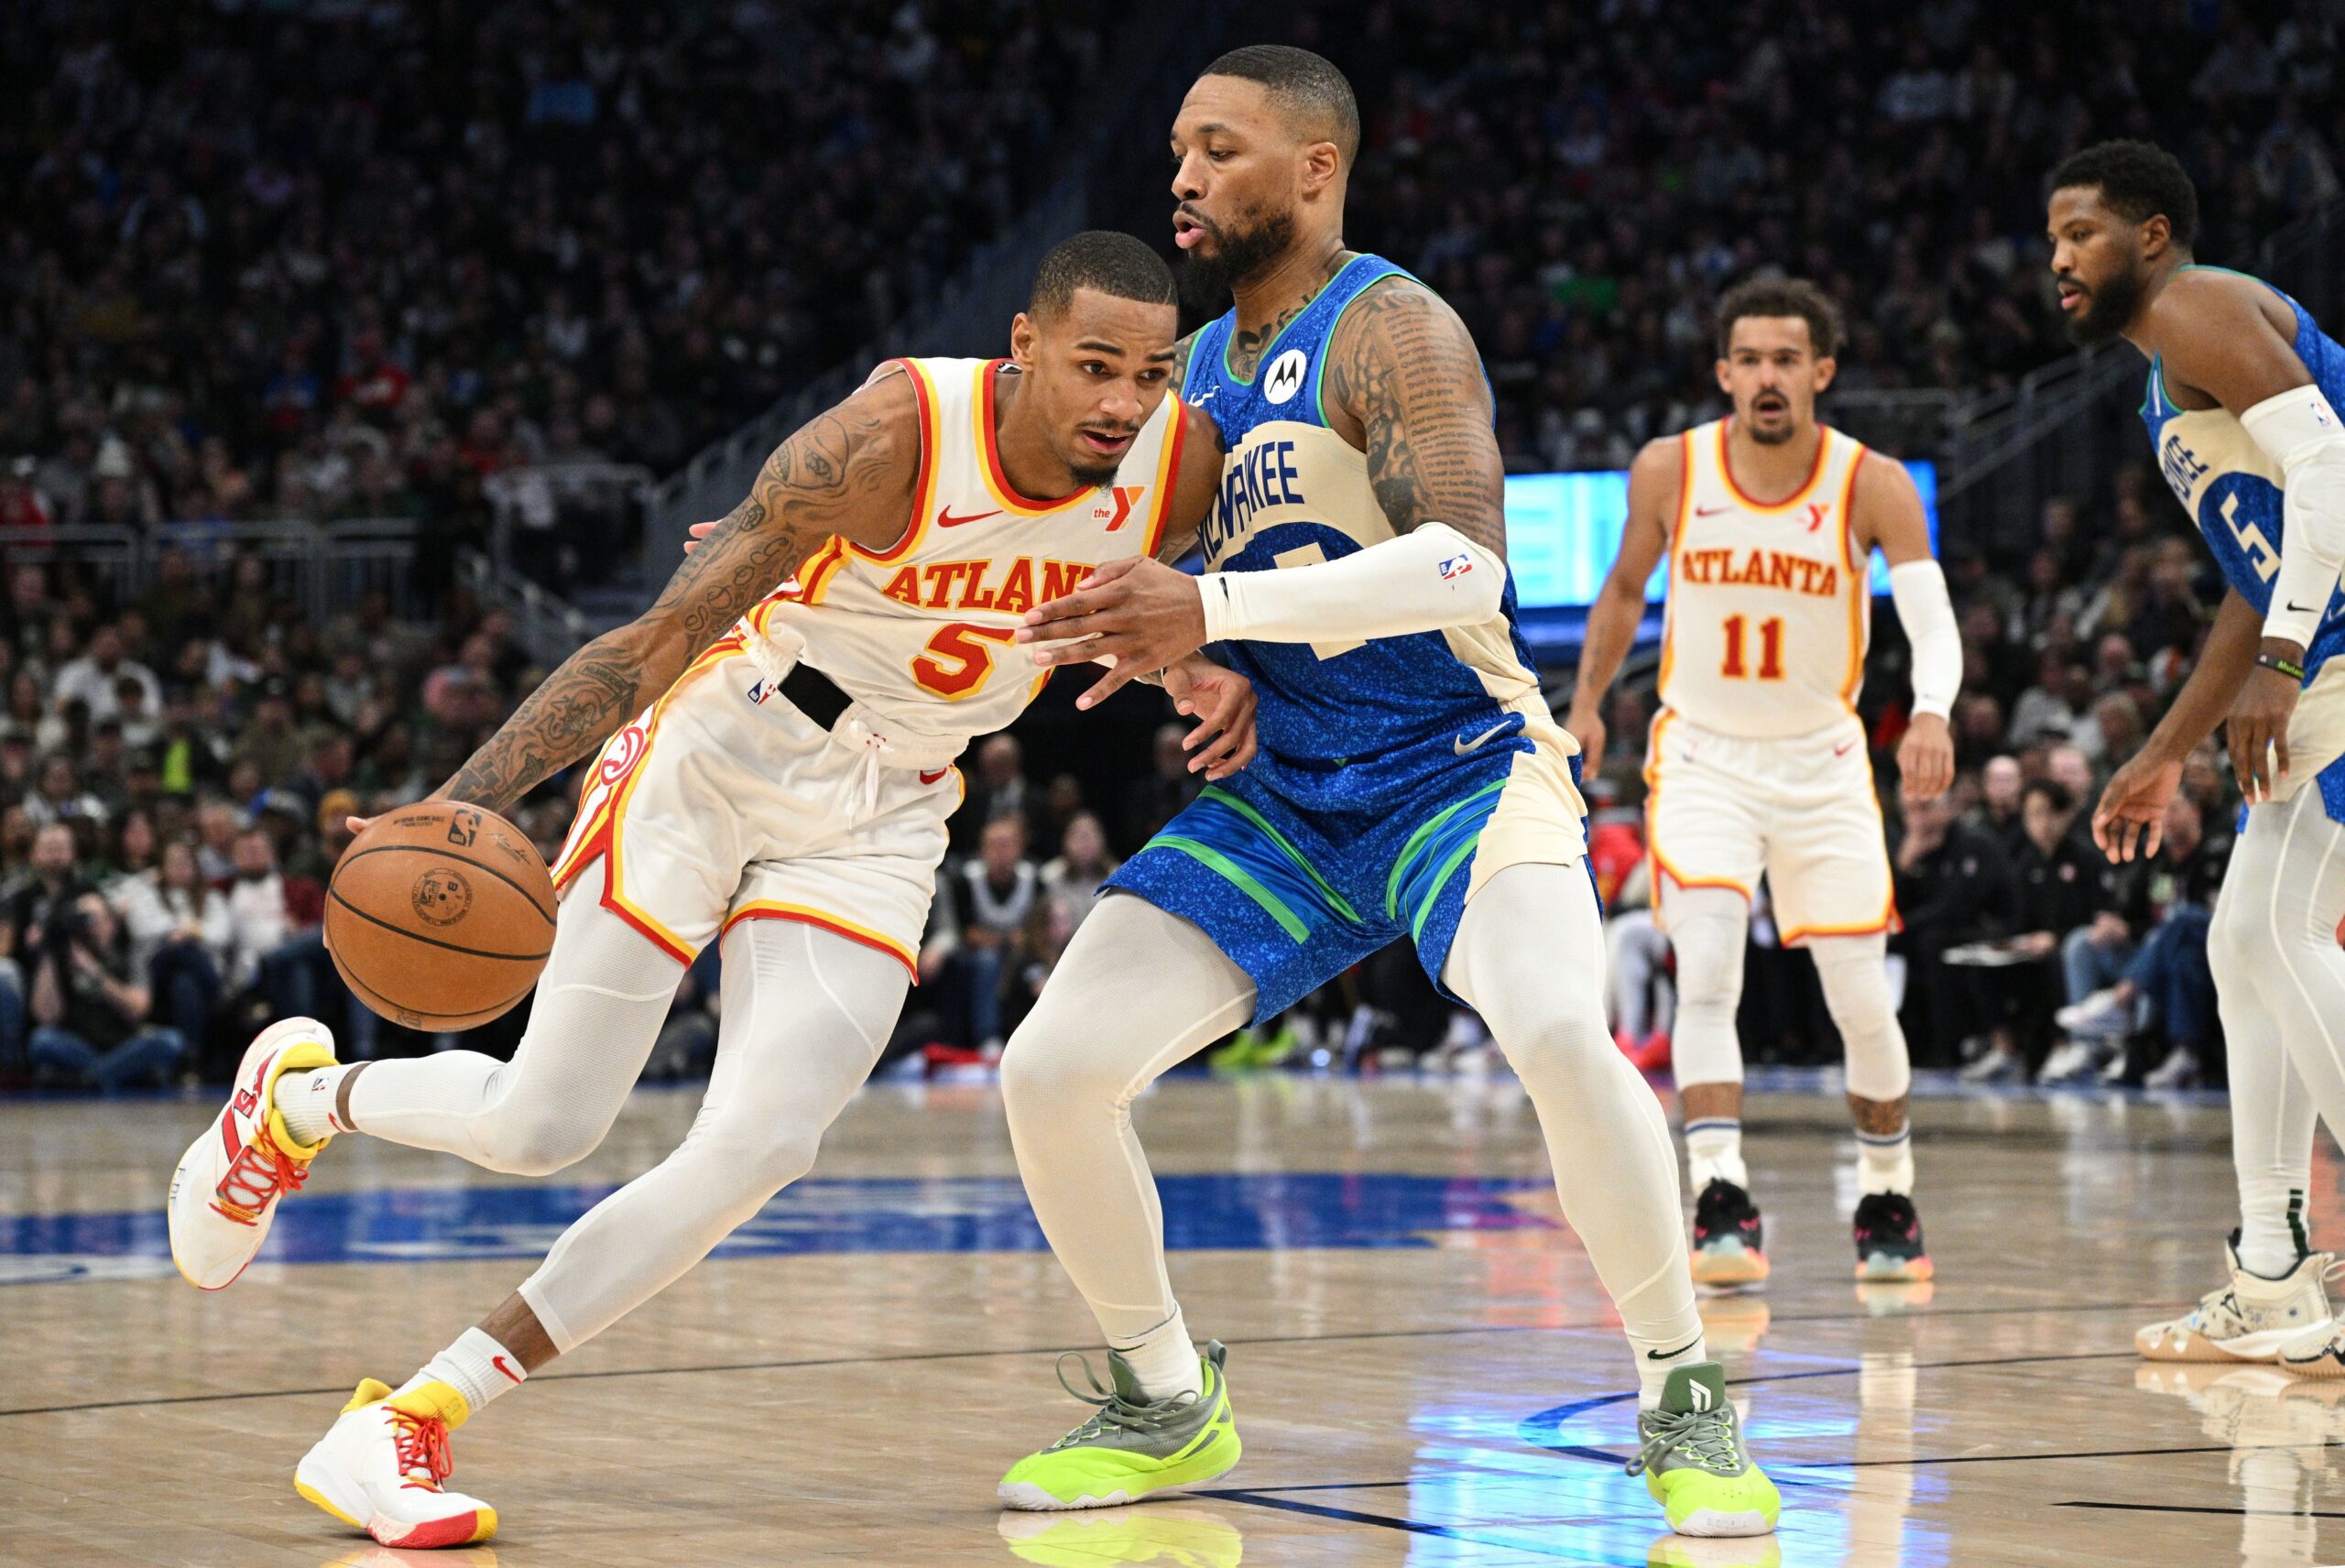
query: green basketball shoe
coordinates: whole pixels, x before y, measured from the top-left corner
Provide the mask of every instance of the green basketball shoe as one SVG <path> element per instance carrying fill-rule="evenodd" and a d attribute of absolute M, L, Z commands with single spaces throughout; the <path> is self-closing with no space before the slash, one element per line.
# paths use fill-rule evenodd
<path fill-rule="evenodd" d="M 1643 1474 L 1650 1494 L 1663 1506 L 1672 1529 L 1681 1535 L 1703 1537 L 1759 1536 L 1774 1530 L 1782 1504 L 1776 1486 L 1744 1453 L 1736 1412 L 1726 1398 L 1722 1370 L 1714 1361 L 1676 1367 L 1669 1375 L 1659 1409 L 1640 1413 L 1641 1453 L 1627 1465 L 1630 1475 Z"/>
<path fill-rule="evenodd" d="M 1223 1372 L 1227 1351 L 1219 1342 L 1209 1342 L 1201 1359 L 1203 1391 L 1153 1401 L 1145 1397 L 1124 1357 L 1111 1351 L 1108 1359 L 1112 1387 L 1102 1388 L 1084 1356 L 1061 1356 L 1058 1377 L 1070 1395 L 1097 1408 L 1097 1412 L 1054 1443 L 1014 1465 L 997 1487 L 999 1502 L 1009 1509 L 1050 1510 L 1102 1508 L 1129 1503 L 1162 1491 L 1193 1486 L 1223 1475 L 1238 1462 L 1241 1450 Z M 1067 1378 L 1064 1363 L 1071 1358 L 1082 1366 L 1090 1393 L 1077 1388 Z"/>

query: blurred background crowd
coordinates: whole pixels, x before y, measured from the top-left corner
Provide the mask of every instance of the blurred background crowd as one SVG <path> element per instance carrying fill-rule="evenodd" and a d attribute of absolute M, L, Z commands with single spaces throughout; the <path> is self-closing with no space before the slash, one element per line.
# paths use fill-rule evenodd
<path fill-rule="evenodd" d="M 257 1018 L 309 1010 L 348 1027 L 356 1053 L 431 1047 L 346 1005 L 316 928 L 346 817 L 434 789 L 541 674 L 510 610 L 455 578 L 454 550 L 487 542 L 501 474 L 590 463 L 661 474 L 882 332 L 1084 154 L 1085 104 L 1122 14 L 1070 0 L 646 7 L 428 3 L 115 5 L 42 3 L 0 8 L 0 169 L 15 193 L 0 229 L 0 1080 L 125 1086 L 223 1071 Z M 1714 415 L 1709 305 L 1721 287 L 1767 267 L 1818 278 L 1849 311 L 1841 408 L 1884 389 L 1991 390 L 2066 354 L 2045 293 L 2039 177 L 2065 150 L 2110 133 L 2162 136 L 2200 182 L 2206 260 L 2245 263 L 2260 237 L 2337 198 L 2336 8 L 2320 1 L 2087 5 L 2018 16 L 1953 0 L 1892 29 L 1825 0 L 1760 0 L 1693 27 L 1661 0 L 1518 6 L 1304 1 L 1249 31 L 1324 49 L 1354 75 L 1368 128 L 1347 237 L 1418 270 L 1466 315 L 1498 387 L 1501 441 L 1514 470 L 1622 466 L 1639 441 Z M 2111 868 L 2082 828 L 2101 780 L 2139 746 L 2189 669 L 2215 598 L 2209 563 L 2145 461 L 2040 496 L 2023 540 L 1943 540 L 1969 659 L 1953 801 L 1901 813 L 1888 760 L 1903 721 L 1902 646 L 1884 615 L 1865 706 L 1889 799 L 1906 1007 L 1918 1062 L 1990 1077 L 2182 1083 L 2221 1073 L 2203 932 L 2238 803 L 2216 752 L 2195 757 L 2154 861 Z M 982 1062 L 1021 1015 L 1098 885 L 1193 789 L 1159 696 L 1138 691 L 1076 722 L 1063 692 L 962 760 L 969 787 L 895 1056 L 932 1065 Z M 1377 960 L 1219 1056 L 1226 1064 L 1476 1062 L 1487 1043 L 1404 964 Z M 1616 695 L 1595 838 L 1615 926 L 1616 1021 L 1626 1050 L 1666 1061 L 1669 958 L 1643 909 L 1639 772 L 1650 682 Z M 392 517 L 415 526 L 414 592 L 318 604 L 285 594 L 257 554 L 167 525 Z M 1743 1032 L 1754 1061 L 1838 1060 L 1805 959 L 1779 953 L 1760 921 Z M 711 956 L 684 988 L 656 1071 L 698 1072 L 713 1041 Z M 154 534 L 134 573 L 101 562 L 70 533 L 88 524 Z M 567 828 L 575 780 L 554 780 L 520 814 L 549 855 Z M 540 573 L 558 584 L 626 542 L 625 523 Z M 1161 234 L 1166 200 L 1155 186 L 1131 194 L 1129 226 Z M 1118 724 L 1110 766 L 1069 736 Z M 519 1014 L 466 1041 L 496 1050 L 518 1035 Z"/>

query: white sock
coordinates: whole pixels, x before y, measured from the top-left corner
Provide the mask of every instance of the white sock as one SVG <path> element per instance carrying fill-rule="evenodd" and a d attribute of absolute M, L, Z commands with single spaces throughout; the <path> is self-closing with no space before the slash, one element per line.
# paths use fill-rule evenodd
<path fill-rule="evenodd" d="M 1639 1375 L 1638 1408 L 1642 1411 L 1658 1409 L 1670 1372 L 1678 1367 L 1708 1360 L 1705 1335 L 1697 1331 L 1691 1342 L 1664 1345 L 1642 1341 L 1633 1334 L 1629 1335 Z"/>
<path fill-rule="evenodd" d="M 2287 1276 L 2309 1250 L 2303 1226 L 2304 1192 L 2281 1181 L 2260 1181 L 2242 1184 L 2240 1236 L 2237 1251 L 2241 1266 L 2251 1273 L 2274 1279 Z"/>
<path fill-rule="evenodd" d="M 1740 1149 L 1741 1128 L 1739 1117 L 1707 1117 L 1686 1123 L 1685 1131 L 1689 1187 L 1697 1195 L 1712 1179 L 1721 1179 L 1748 1190 L 1748 1177 Z"/>
<path fill-rule="evenodd" d="M 1910 1123 L 1892 1134 L 1881 1135 L 1858 1131 L 1856 1135 L 1859 1143 L 1860 1190 L 1863 1194 L 1893 1193 L 1911 1196 L 1915 1175 L 1911 1149 Z"/>
<path fill-rule="evenodd" d="M 463 1396 L 471 1413 L 476 1413 L 495 1399 L 523 1382 L 528 1375 L 519 1359 L 478 1327 L 468 1330 L 426 1365 L 398 1391 L 403 1394 L 420 1383 L 434 1381 L 445 1384 Z"/>
<path fill-rule="evenodd" d="M 287 1131 L 303 1145 L 312 1145 L 333 1133 L 351 1130 L 336 1115 L 336 1099 L 342 1081 L 354 1064 L 342 1064 L 308 1071 L 288 1072 L 278 1077 L 273 1093 L 274 1105 L 284 1116 Z"/>
<path fill-rule="evenodd" d="M 1170 1316 L 1129 1344 L 1110 1344 L 1130 1367 L 1143 1393 L 1151 1399 L 1161 1399 L 1184 1393 L 1203 1395 L 1201 1361 L 1177 1305 Z"/>

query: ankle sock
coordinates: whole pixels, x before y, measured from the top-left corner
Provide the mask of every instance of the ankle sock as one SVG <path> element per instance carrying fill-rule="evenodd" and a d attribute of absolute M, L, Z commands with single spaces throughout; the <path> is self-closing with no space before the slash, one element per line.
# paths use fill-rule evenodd
<path fill-rule="evenodd" d="M 1176 1307 L 1171 1315 L 1128 1345 L 1111 1343 L 1111 1346 L 1128 1364 L 1143 1394 L 1151 1399 L 1167 1399 L 1182 1393 L 1203 1394 L 1202 1369 L 1198 1354 L 1189 1334 L 1180 1310 Z"/>
<path fill-rule="evenodd" d="M 1633 1333 L 1628 1335 L 1639 1375 L 1638 1410 L 1651 1410 L 1658 1408 L 1670 1373 L 1678 1367 L 1708 1360 L 1705 1335 L 1696 1318 L 1690 1328 L 1690 1340 L 1685 1335 L 1659 1341 L 1648 1340 Z"/>
<path fill-rule="evenodd" d="M 1911 1147 L 1910 1123 L 1892 1134 L 1875 1134 L 1859 1130 L 1856 1135 L 1859 1145 L 1860 1192 L 1865 1194 L 1890 1193 L 1910 1196 L 1914 1181 L 1914 1168 Z"/>
<path fill-rule="evenodd" d="M 2305 1192 L 2279 1183 L 2242 1184 L 2240 1234 L 2236 1248 L 2241 1268 L 2267 1279 L 2281 1279 L 2292 1271 L 2309 1250 L 2304 1223 Z"/>
<path fill-rule="evenodd" d="M 1748 1190 L 1748 1178 L 1740 1149 L 1741 1127 L 1739 1117 L 1706 1117 L 1686 1123 L 1685 1132 L 1689 1184 L 1696 1195 L 1714 1179 L 1721 1179 Z"/>
<path fill-rule="evenodd" d="M 470 1329 L 428 1363 L 396 1393 L 395 1398 L 407 1395 L 430 1383 L 442 1383 L 461 1396 L 466 1407 L 462 1416 L 442 1412 L 452 1428 L 527 1378 L 527 1372 L 517 1356 L 477 1327 Z"/>
<path fill-rule="evenodd" d="M 300 1143 L 310 1146 L 334 1133 L 350 1130 L 336 1113 L 336 1101 L 341 1083 L 353 1064 L 340 1064 L 312 1070 L 286 1072 L 278 1077 L 273 1091 L 273 1104 L 283 1116 L 287 1131 Z"/>

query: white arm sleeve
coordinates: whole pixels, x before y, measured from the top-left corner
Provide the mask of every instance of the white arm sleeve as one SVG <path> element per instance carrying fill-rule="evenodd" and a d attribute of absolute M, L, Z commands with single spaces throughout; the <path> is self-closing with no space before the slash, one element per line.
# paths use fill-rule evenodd
<path fill-rule="evenodd" d="M 1959 691 L 1964 663 L 1958 630 L 1941 566 L 1935 559 L 1921 559 L 1892 566 L 1888 574 L 1894 604 L 1913 651 L 1912 681 L 1914 714 L 1947 715 Z"/>
<path fill-rule="evenodd" d="M 1207 642 L 1234 639 L 1282 642 L 1309 642 L 1391 637 L 1486 622 L 1500 613 L 1507 569 L 1498 557 L 1445 523 L 1434 522 L 1336 561 L 1262 572 L 1206 573 L 1200 581 Z"/>
<path fill-rule="evenodd" d="M 2274 582 L 2263 635 L 2308 646 L 2322 622 L 2345 565 L 2345 429 L 2318 386 L 2307 384 L 2260 402 L 2240 416 L 2240 423 L 2263 452 L 2280 464 L 2285 477 L 2283 539 L 2278 572 Z"/>

